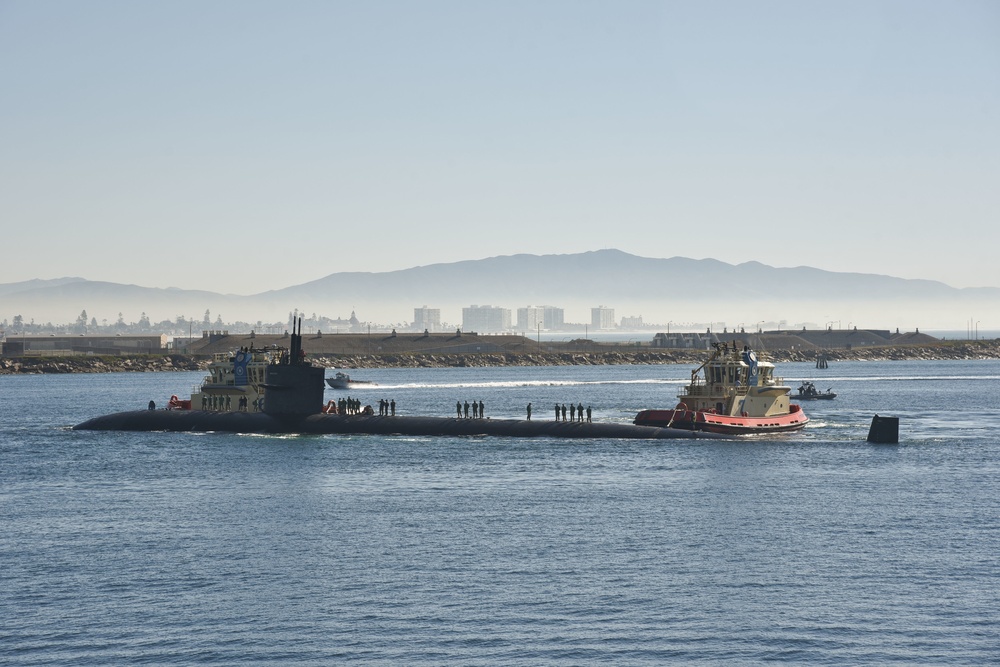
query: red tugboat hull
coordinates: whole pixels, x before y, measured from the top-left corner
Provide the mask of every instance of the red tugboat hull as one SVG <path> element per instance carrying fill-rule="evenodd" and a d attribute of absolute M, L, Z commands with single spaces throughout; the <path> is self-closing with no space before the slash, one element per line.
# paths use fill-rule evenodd
<path fill-rule="evenodd" d="M 633 422 L 637 425 L 666 427 L 731 435 L 751 435 L 784 432 L 802 429 L 809 420 L 799 405 L 792 404 L 788 414 L 759 417 L 730 416 L 706 411 L 698 411 L 682 409 L 646 410 L 640 411 Z"/>

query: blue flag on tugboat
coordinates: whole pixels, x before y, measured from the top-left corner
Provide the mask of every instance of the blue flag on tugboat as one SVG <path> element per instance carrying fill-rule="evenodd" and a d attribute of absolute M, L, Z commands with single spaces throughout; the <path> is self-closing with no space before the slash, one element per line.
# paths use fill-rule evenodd
<path fill-rule="evenodd" d="M 241 350 L 235 355 L 234 366 L 234 382 L 235 386 L 244 386 L 248 384 L 247 375 L 247 365 L 250 359 L 250 355 Z"/>
<path fill-rule="evenodd" d="M 757 386 L 758 382 L 758 367 L 757 358 L 753 350 L 748 347 L 745 347 L 742 355 L 744 361 L 749 368 L 748 377 L 748 386 Z"/>

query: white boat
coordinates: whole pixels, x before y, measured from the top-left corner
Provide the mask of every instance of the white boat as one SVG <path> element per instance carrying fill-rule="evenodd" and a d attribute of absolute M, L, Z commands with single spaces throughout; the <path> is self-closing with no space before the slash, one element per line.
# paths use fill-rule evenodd
<path fill-rule="evenodd" d="M 332 389 L 349 389 L 360 385 L 367 386 L 376 386 L 374 382 L 363 380 L 353 380 L 347 373 L 337 372 L 333 378 L 326 378 L 326 382 Z"/>

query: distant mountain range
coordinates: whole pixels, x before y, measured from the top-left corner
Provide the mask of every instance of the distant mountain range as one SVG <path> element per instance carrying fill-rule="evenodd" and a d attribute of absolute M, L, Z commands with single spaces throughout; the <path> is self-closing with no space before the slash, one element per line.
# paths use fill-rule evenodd
<path fill-rule="evenodd" d="M 590 308 L 600 305 L 615 308 L 617 317 L 642 315 L 646 322 L 706 323 L 753 326 L 759 321 L 820 325 L 830 322 L 880 328 L 961 328 L 967 320 L 998 312 L 1000 288 L 957 289 L 936 281 L 903 279 L 880 275 L 830 272 L 808 267 L 775 268 L 754 261 L 736 265 L 713 260 L 643 258 L 612 249 L 584 253 L 540 256 L 524 254 L 417 267 L 382 273 L 354 272 L 334 273 L 315 281 L 253 295 L 224 295 L 206 291 L 144 287 L 71 278 L 0 284 L 0 320 L 18 315 L 40 322 L 71 322 L 86 308 L 88 316 L 115 321 L 121 312 L 126 321 L 137 321 L 143 311 L 154 321 L 184 316 L 200 319 L 206 309 L 228 321 L 284 321 L 291 310 L 345 318 L 354 310 L 362 321 L 401 323 L 412 319 L 414 306 L 440 307 L 444 321 L 461 324 L 461 308 L 472 304 L 510 307 L 516 320 L 516 308 L 531 305 L 549 305 L 564 308 L 567 322 L 590 322 Z"/>

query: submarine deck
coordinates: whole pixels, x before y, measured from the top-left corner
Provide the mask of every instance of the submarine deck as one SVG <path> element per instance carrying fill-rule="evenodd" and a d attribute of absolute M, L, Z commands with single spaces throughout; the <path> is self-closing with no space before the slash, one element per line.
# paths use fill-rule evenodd
<path fill-rule="evenodd" d="M 586 439 L 600 438 L 623 439 L 663 439 L 686 438 L 716 439 L 728 437 L 724 435 L 671 428 L 612 423 L 565 422 L 539 420 L 471 419 L 413 416 L 382 416 L 317 414 L 298 417 L 277 417 L 263 413 L 227 412 L 214 412 L 195 410 L 140 410 L 112 414 L 94 418 L 74 426 L 74 430 L 172 431 L 255 433 L 350 434 L 456 436 L 552 437 Z"/>

